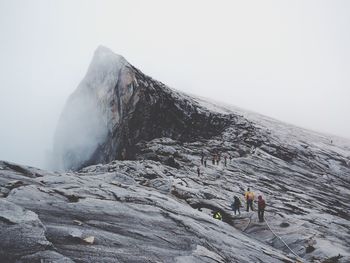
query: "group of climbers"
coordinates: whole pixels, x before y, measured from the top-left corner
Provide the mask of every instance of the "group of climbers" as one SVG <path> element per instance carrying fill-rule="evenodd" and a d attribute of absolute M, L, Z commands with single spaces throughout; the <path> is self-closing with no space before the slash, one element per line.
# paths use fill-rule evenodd
<path fill-rule="evenodd" d="M 226 154 L 222 156 L 221 153 L 217 152 L 213 153 L 211 158 L 212 162 L 212 165 L 219 165 L 223 157 L 223 161 L 225 168 L 227 165 L 227 160 L 229 159 L 231 163 L 232 159 L 232 156 L 228 154 Z M 205 165 L 203 166 L 207 167 L 207 158 L 204 153 L 203 151 L 201 154 L 201 165 Z"/>
<path fill-rule="evenodd" d="M 246 206 L 246 211 L 249 212 L 249 208 L 252 211 L 254 211 L 253 207 L 253 203 L 255 199 L 255 195 L 253 191 L 250 190 L 250 188 L 247 188 L 247 191 L 245 192 Z M 266 205 L 266 203 L 262 196 L 260 194 L 258 197 L 258 214 L 259 222 L 263 222 L 264 220 L 264 213 Z"/>
<path fill-rule="evenodd" d="M 245 196 L 246 204 L 246 211 L 249 212 L 249 210 L 254 211 L 253 207 L 253 203 L 255 198 L 255 196 L 254 192 L 249 189 L 251 188 L 248 188 L 244 195 Z M 259 222 L 264 222 L 264 213 L 266 205 L 265 201 L 261 195 L 259 195 L 258 198 L 258 216 Z M 240 208 L 242 205 L 240 200 L 238 196 L 234 196 L 234 200 L 231 206 L 232 210 L 233 210 L 235 215 L 237 214 L 241 215 Z M 214 219 L 222 220 L 222 216 L 220 212 L 216 210 L 213 214 Z"/>
<path fill-rule="evenodd" d="M 214 164 L 219 165 L 221 158 L 220 154 L 213 154 L 212 159 L 212 164 L 214 165 L 216 165 Z"/>
<path fill-rule="evenodd" d="M 251 188 L 247 188 L 247 190 L 244 195 L 246 202 L 246 210 L 247 212 L 252 211 L 254 211 L 253 206 L 255 198 L 255 196 L 254 192 L 249 189 Z M 266 205 L 265 201 L 261 195 L 260 196 L 259 194 L 257 204 L 258 202 L 258 216 L 259 222 L 264 222 L 264 213 Z M 240 200 L 238 196 L 234 196 L 234 200 L 231 206 L 232 209 L 234 213 L 235 216 L 238 212 L 238 214 L 241 215 L 240 208 L 242 205 Z M 217 152 L 212 155 L 212 164 L 215 165 L 219 165 L 219 164 L 221 160 L 221 154 Z M 207 166 L 207 159 L 203 151 L 201 154 L 201 165 Z M 222 220 L 222 216 L 220 212 L 221 211 L 214 211 L 213 216 L 215 219 Z M 224 163 L 225 168 L 227 165 L 227 159 L 229 158 L 231 164 L 232 159 L 232 155 L 223 155 Z M 202 175 L 200 167 L 198 166 L 197 168 L 197 172 L 198 176 Z M 256 152 L 256 148 L 252 146 L 251 150 L 251 154 L 254 154 Z"/>

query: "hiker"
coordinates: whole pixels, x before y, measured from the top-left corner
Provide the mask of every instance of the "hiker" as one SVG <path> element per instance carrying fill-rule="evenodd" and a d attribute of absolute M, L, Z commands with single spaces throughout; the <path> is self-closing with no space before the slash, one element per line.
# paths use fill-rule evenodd
<path fill-rule="evenodd" d="M 227 156 L 225 154 L 224 159 L 224 164 L 226 168 L 227 165 Z"/>
<path fill-rule="evenodd" d="M 253 145 L 250 150 L 250 154 L 253 154 L 251 155 L 255 154 L 255 147 Z"/>
<path fill-rule="evenodd" d="M 245 193 L 246 205 L 246 209 L 248 213 L 249 211 L 249 207 L 253 212 L 253 205 L 254 197 L 254 193 L 250 191 L 250 189 L 249 187 Z"/>
<path fill-rule="evenodd" d="M 212 162 L 213 165 L 215 165 L 215 159 L 216 159 L 215 155 L 213 155 Z"/>
<path fill-rule="evenodd" d="M 220 220 L 222 220 L 222 216 L 220 212 L 218 211 L 217 211 L 213 214 L 213 218 Z"/>
<path fill-rule="evenodd" d="M 230 155 L 229 155 L 230 162 L 230 164 L 232 160 L 232 156 Z"/>
<path fill-rule="evenodd" d="M 200 176 L 200 168 L 198 166 L 197 169 L 198 176 Z"/>
<path fill-rule="evenodd" d="M 126 150 L 124 147 L 121 153 L 121 160 L 125 160 L 126 158 Z"/>
<path fill-rule="evenodd" d="M 238 211 L 239 215 L 241 214 L 240 211 L 241 202 L 239 198 L 236 196 L 234 196 L 234 202 L 232 204 L 232 208 L 234 212 L 235 216 L 236 215 L 236 211 Z"/>
<path fill-rule="evenodd" d="M 264 212 L 266 205 L 265 201 L 260 194 L 258 197 L 258 214 L 259 222 L 264 222 Z"/>
<path fill-rule="evenodd" d="M 207 167 L 207 158 L 205 158 L 204 161 L 204 166 Z"/>
<path fill-rule="evenodd" d="M 201 156 L 201 165 L 204 165 L 204 154 L 202 151 Z"/>

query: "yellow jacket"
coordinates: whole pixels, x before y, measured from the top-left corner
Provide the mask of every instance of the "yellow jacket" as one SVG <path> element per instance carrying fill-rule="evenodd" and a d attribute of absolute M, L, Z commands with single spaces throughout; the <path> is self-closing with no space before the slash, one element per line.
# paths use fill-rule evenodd
<path fill-rule="evenodd" d="M 249 191 L 248 191 L 246 192 L 245 193 L 245 199 L 248 200 L 254 200 L 254 196 L 255 197 L 253 192 Z"/>

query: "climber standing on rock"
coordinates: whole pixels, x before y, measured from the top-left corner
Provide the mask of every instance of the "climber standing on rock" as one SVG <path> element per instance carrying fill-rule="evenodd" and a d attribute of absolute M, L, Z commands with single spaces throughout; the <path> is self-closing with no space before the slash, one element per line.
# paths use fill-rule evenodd
<path fill-rule="evenodd" d="M 200 175 L 200 169 L 201 168 L 197 167 L 198 178 Z"/>
<path fill-rule="evenodd" d="M 234 196 L 234 201 L 232 205 L 232 209 L 233 209 L 235 216 L 236 214 L 237 210 L 240 216 L 240 213 L 241 215 L 240 210 L 241 202 L 239 198 L 236 196 Z"/>
<path fill-rule="evenodd" d="M 205 155 L 204 157 L 204 152 L 202 152 L 201 155 L 201 164 L 204 165 L 204 159 Z"/>
<path fill-rule="evenodd" d="M 252 212 L 253 210 L 253 203 L 254 199 L 255 195 L 254 197 L 254 192 L 250 191 L 250 189 L 249 187 L 245 193 L 246 204 L 246 208 L 247 212 L 249 212 L 249 208 L 250 208 Z"/>
<path fill-rule="evenodd" d="M 264 211 L 266 206 L 266 202 L 265 201 L 260 194 L 258 197 L 258 214 L 259 222 L 264 222 Z"/>
<path fill-rule="evenodd" d="M 224 159 L 224 164 L 226 168 L 227 166 L 227 156 L 225 154 Z"/>

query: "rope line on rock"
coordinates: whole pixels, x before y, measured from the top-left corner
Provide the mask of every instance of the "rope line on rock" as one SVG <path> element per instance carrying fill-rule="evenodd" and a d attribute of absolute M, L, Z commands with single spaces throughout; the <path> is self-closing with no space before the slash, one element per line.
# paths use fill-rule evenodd
<path fill-rule="evenodd" d="M 252 218 L 254 214 L 252 213 L 249 218 L 249 220 L 248 225 L 241 231 L 244 232 L 247 230 L 251 223 L 252 219 Z"/>
<path fill-rule="evenodd" d="M 296 256 L 296 258 L 302 262 L 304 262 L 304 260 L 296 253 L 292 250 L 284 240 L 273 231 L 268 222 L 266 219 L 266 217 L 264 217 L 266 224 L 271 232 L 279 239 L 280 239 L 283 244 L 292 252 L 292 254 Z"/>

